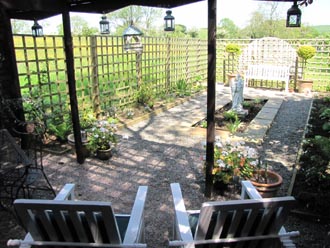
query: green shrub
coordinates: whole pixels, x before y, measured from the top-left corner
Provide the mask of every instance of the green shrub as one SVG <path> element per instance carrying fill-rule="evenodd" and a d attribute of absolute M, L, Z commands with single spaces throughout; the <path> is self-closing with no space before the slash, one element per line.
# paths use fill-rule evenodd
<path fill-rule="evenodd" d="M 227 44 L 225 50 L 227 53 L 236 54 L 234 55 L 239 55 L 241 53 L 241 49 L 239 45 L 235 44 Z"/>
<path fill-rule="evenodd" d="M 320 115 L 318 116 L 322 119 L 330 119 L 330 108 L 326 108 L 322 110 Z"/>
<path fill-rule="evenodd" d="M 190 95 L 189 86 L 187 82 L 185 80 L 181 79 L 176 83 L 176 93 L 180 96 L 186 96 Z"/>
<path fill-rule="evenodd" d="M 316 53 L 316 49 L 314 47 L 306 45 L 302 45 L 304 46 L 300 46 L 297 51 L 298 56 L 304 60 L 304 61 L 308 61 L 307 60 L 312 58 Z"/>
<path fill-rule="evenodd" d="M 152 101 L 153 97 L 153 92 L 151 87 L 147 84 L 141 84 L 137 92 L 136 93 L 136 99 L 137 103 L 144 105 L 148 105 L 149 102 Z"/>
<path fill-rule="evenodd" d="M 228 129 L 230 133 L 236 133 L 238 129 L 241 125 L 241 121 L 238 119 L 234 120 L 230 120 L 230 124 L 229 122 L 226 126 Z"/>
<path fill-rule="evenodd" d="M 235 121 L 239 119 L 237 113 L 234 111 L 230 110 L 225 112 L 224 113 L 224 118 L 227 120 L 231 121 Z"/>

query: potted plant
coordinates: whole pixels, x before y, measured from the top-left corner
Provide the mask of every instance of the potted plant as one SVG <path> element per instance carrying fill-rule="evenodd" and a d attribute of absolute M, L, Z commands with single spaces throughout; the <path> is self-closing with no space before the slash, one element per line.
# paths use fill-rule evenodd
<path fill-rule="evenodd" d="M 102 160 L 106 160 L 110 158 L 112 155 L 112 151 L 114 147 L 117 142 L 117 138 L 116 134 L 117 128 L 115 119 L 111 118 L 107 119 L 109 120 L 102 120 L 95 122 L 94 126 L 88 131 L 88 142 L 87 146 L 90 151 L 96 154 L 97 157 Z"/>
<path fill-rule="evenodd" d="M 307 64 L 307 61 L 313 57 L 315 56 L 316 50 L 314 47 L 307 45 L 302 45 L 304 46 L 300 46 L 297 51 L 297 54 L 301 61 L 301 66 L 302 78 L 301 78 L 297 80 L 298 84 L 298 92 L 301 93 L 307 93 L 311 92 L 313 83 L 313 81 L 309 79 L 305 79 L 305 72 Z"/>
<path fill-rule="evenodd" d="M 257 164 L 256 169 L 253 173 L 252 177 L 249 178 L 251 182 L 255 187 L 263 198 L 275 197 L 278 191 L 282 184 L 283 180 L 281 176 L 277 173 L 273 171 L 268 169 L 268 165 L 267 163 L 263 163 L 260 159 Z"/>
<path fill-rule="evenodd" d="M 240 180 L 236 179 L 242 178 L 246 179 L 252 177 L 256 165 L 258 161 L 258 155 L 257 150 L 251 147 L 246 146 L 244 142 L 222 142 L 218 137 L 215 143 L 214 156 L 214 165 L 212 173 L 213 177 L 213 184 L 215 189 L 218 186 L 226 188 L 228 184 L 232 184 L 235 182 Z"/>
<path fill-rule="evenodd" d="M 228 70 L 229 72 L 227 74 L 228 80 L 227 84 L 230 85 L 231 81 L 235 79 L 236 75 L 237 75 L 235 67 L 236 57 L 240 55 L 241 51 L 241 49 L 239 45 L 230 43 L 226 45 L 225 50 L 228 54 Z"/>

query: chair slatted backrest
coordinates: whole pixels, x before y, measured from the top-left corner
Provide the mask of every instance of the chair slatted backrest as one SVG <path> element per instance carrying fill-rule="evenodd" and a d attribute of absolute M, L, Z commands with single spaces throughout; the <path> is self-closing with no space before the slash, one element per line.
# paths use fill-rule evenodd
<path fill-rule="evenodd" d="M 29 232 L 35 241 L 48 241 L 98 243 L 121 244 L 122 242 L 111 203 L 107 202 L 79 201 L 68 201 L 34 200 L 23 199 L 15 201 L 15 209 L 19 218 L 22 222 L 23 227 Z"/>
<path fill-rule="evenodd" d="M 195 240 L 221 239 L 243 237 L 249 237 L 265 235 L 278 234 L 286 219 L 290 210 L 295 205 L 295 199 L 292 197 L 281 197 L 279 198 L 270 198 L 254 200 L 236 200 L 221 202 L 205 202 L 202 206 L 198 220 L 197 228 L 194 237 Z M 265 242 L 269 242 L 271 240 L 254 240 L 256 241 L 241 242 L 232 247 L 272 247 L 269 245 L 265 246 Z M 224 246 L 215 246 L 219 248 Z"/>

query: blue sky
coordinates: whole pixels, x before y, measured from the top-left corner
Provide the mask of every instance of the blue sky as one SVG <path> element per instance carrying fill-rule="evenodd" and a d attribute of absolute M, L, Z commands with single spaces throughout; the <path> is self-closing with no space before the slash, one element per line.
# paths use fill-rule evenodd
<path fill-rule="evenodd" d="M 259 9 L 260 6 L 265 7 L 268 3 L 263 1 L 245 0 L 217 0 L 217 23 L 224 18 L 228 18 L 234 21 L 237 26 L 242 27 L 246 26 L 253 12 Z M 186 5 L 172 9 L 172 14 L 175 18 L 175 23 L 184 25 L 188 28 L 207 28 L 207 1 L 203 1 Z M 330 0 L 314 0 L 314 3 L 306 7 L 299 7 L 302 11 L 302 22 L 311 25 L 330 25 L 330 17 L 329 13 L 330 9 Z M 87 20 L 91 26 L 99 27 L 99 22 L 101 18 L 101 15 L 91 14 L 80 14 L 74 13 L 71 15 L 80 15 Z M 44 28 L 44 34 L 51 34 L 57 25 L 62 21 L 61 16 L 57 16 L 52 18 L 46 19 L 47 23 L 51 23 L 51 27 Z M 280 2 L 278 8 L 282 18 L 286 18 L 286 12 L 291 6 L 293 2 Z M 160 20 L 160 25 L 162 25 L 162 20 Z M 164 9 L 164 17 L 165 13 L 166 9 Z M 42 26 L 42 21 L 40 23 Z"/>

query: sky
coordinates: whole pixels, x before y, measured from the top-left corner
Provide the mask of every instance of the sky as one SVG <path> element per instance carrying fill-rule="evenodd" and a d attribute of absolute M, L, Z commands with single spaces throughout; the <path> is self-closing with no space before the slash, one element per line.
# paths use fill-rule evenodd
<path fill-rule="evenodd" d="M 268 4 L 264 1 L 246 0 L 217 0 L 217 23 L 224 18 L 228 18 L 234 21 L 235 24 L 241 28 L 246 26 L 253 12 L 259 9 L 260 5 L 262 8 Z M 171 9 L 172 14 L 175 18 L 175 23 L 185 25 L 188 29 L 193 28 L 207 28 L 207 1 L 203 1 Z M 314 3 L 306 7 L 299 7 L 302 11 L 302 23 L 312 25 L 330 25 L 330 17 L 329 13 L 330 9 L 330 0 L 314 0 Z M 51 23 L 51 27 L 44 27 L 44 34 L 54 34 L 56 26 L 62 22 L 61 16 L 58 16 L 46 19 L 47 23 Z M 99 27 L 99 22 L 101 18 L 101 14 L 84 14 L 72 13 L 72 15 L 79 15 L 86 19 L 91 26 Z M 279 2 L 279 8 L 282 19 L 285 19 L 287 10 L 291 7 L 292 2 Z M 165 11 L 168 9 L 164 9 L 164 17 L 165 15 Z M 162 20 L 160 20 L 160 25 L 162 25 Z M 42 26 L 42 20 L 40 23 Z"/>
<path fill-rule="evenodd" d="M 235 24 L 241 28 L 247 25 L 250 18 L 254 11 L 258 10 L 259 6 L 264 6 L 268 4 L 266 1 L 243 0 L 217 0 L 217 23 L 224 18 L 228 18 L 234 21 Z M 176 23 L 187 25 L 194 27 L 207 27 L 207 1 L 200 2 L 183 6 L 172 9 L 172 14 L 176 19 Z M 306 7 L 299 7 L 302 11 L 302 23 L 307 23 L 311 25 L 325 25 L 330 24 L 330 18 L 329 14 L 330 8 L 330 0 L 314 0 L 314 3 Z M 278 4 L 281 11 L 282 16 L 285 20 L 287 10 L 292 6 L 293 2 L 282 2 Z"/>

